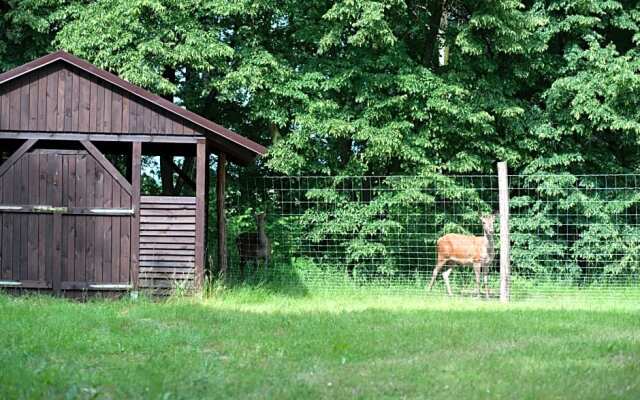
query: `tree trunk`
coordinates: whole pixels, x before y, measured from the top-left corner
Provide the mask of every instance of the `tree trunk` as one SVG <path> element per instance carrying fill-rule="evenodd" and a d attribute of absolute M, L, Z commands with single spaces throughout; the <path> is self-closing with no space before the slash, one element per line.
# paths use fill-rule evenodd
<path fill-rule="evenodd" d="M 273 144 L 277 143 L 281 138 L 281 134 L 278 126 L 274 123 L 270 123 L 269 129 L 270 131 L 272 143 Z"/>
<path fill-rule="evenodd" d="M 162 155 L 160 158 L 160 168 L 161 182 L 162 196 L 173 196 L 175 193 L 173 179 L 173 171 L 171 165 L 173 161 L 173 157 L 166 155 Z"/>
<path fill-rule="evenodd" d="M 185 156 L 184 162 L 182 166 L 182 170 L 186 176 L 194 177 L 194 171 L 195 161 L 194 157 Z M 185 186 L 185 182 L 181 177 L 177 182 L 175 186 L 175 191 L 174 191 L 176 195 L 184 195 L 183 191 Z"/>
<path fill-rule="evenodd" d="M 425 66 L 434 68 L 438 66 L 439 54 L 439 35 L 442 21 L 442 17 L 446 6 L 446 0 L 434 1 L 428 9 L 430 14 L 426 31 L 425 40 L 425 50 L 423 58 L 423 62 Z"/>

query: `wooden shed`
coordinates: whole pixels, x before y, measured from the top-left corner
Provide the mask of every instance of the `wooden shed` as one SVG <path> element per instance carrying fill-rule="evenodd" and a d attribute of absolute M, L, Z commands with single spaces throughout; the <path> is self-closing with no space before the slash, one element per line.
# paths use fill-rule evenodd
<path fill-rule="evenodd" d="M 264 147 L 221 126 L 144 90 L 65 52 L 56 52 L 0 75 L 0 288 L 20 288 L 71 294 L 150 288 L 171 287 L 177 282 L 197 287 L 201 285 L 204 277 L 209 154 L 217 154 L 218 263 L 221 270 L 226 268 L 224 201 L 226 160 L 245 165 L 266 152 Z M 195 160 L 195 167 L 191 177 L 176 165 L 174 172 L 193 186 L 193 196 L 141 196 L 141 159 L 143 154 L 182 156 Z"/>

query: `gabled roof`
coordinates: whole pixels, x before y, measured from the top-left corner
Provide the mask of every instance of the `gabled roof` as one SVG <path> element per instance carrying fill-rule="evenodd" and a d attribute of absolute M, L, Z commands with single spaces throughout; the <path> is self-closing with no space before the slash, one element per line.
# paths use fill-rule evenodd
<path fill-rule="evenodd" d="M 107 82 L 116 87 L 143 101 L 151 104 L 184 121 L 202 129 L 207 136 L 219 142 L 221 139 L 231 145 L 245 156 L 241 157 L 246 161 L 265 154 L 267 148 L 197 114 L 183 108 L 161 97 L 128 82 L 111 73 L 101 69 L 88 62 L 63 51 L 59 51 L 42 57 L 4 73 L 0 74 L 0 86 L 18 78 L 57 62 L 63 62 Z"/>

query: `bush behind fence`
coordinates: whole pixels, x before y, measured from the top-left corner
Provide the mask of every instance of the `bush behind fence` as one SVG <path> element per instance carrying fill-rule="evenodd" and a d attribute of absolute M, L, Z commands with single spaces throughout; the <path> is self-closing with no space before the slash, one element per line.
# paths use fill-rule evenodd
<path fill-rule="evenodd" d="M 479 215 L 498 211 L 498 188 L 497 175 L 445 176 L 436 174 L 428 176 L 269 177 L 238 180 L 230 193 L 227 213 L 231 280 L 251 282 L 266 281 L 280 285 L 332 290 L 387 288 L 424 290 L 435 264 L 437 239 L 447 233 L 483 235 Z M 628 297 L 637 294 L 640 286 L 640 228 L 638 223 L 639 175 L 601 175 L 533 174 L 509 176 L 511 264 L 512 295 L 516 297 L 589 290 L 612 296 Z M 267 270 L 261 265 L 240 278 L 235 238 L 242 232 L 257 230 L 253 214 L 257 211 L 267 212 L 266 232 L 272 243 L 272 259 Z M 471 266 L 454 266 L 452 283 L 458 294 L 472 293 L 475 282 Z M 498 293 L 499 225 L 496 221 L 495 247 L 496 255 L 489 270 L 492 293 Z M 434 292 L 443 293 L 440 277 Z"/>

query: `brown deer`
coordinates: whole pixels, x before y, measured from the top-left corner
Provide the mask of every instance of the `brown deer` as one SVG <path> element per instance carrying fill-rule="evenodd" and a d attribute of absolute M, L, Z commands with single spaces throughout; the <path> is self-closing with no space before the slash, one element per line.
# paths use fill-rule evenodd
<path fill-rule="evenodd" d="M 266 234 L 265 228 L 266 214 L 262 212 L 255 215 L 257 227 L 257 232 L 247 232 L 239 234 L 236 240 L 236 244 L 240 258 L 240 262 L 239 262 L 241 277 L 244 277 L 244 270 L 247 263 L 250 262 L 255 263 L 256 271 L 260 260 L 260 259 L 264 260 L 264 267 L 267 268 L 270 260 L 271 248 L 271 244 L 270 240 Z"/>
<path fill-rule="evenodd" d="M 486 298 L 489 298 L 488 277 L 488 268 L 495 255 L 493 238 L 495 215 L 492 214 L 480 217 L 483 226 L 484 236 L 476 236 L 456 234 L 447 234 L 438 239 L 437 244 L 437 260 L 429 286 L 429 290 L 431 290 L 438 274 L 445 265 L 450 262 L 455 264 L 464 265 L 472 264 L 475 273 L 476 281 L 476 295 L 480 296 L 480 274 L 483 273 Z M 452 265 L 442 273 L 449 296 L 453 295 L 448 278 L 454 266 Z"/>

